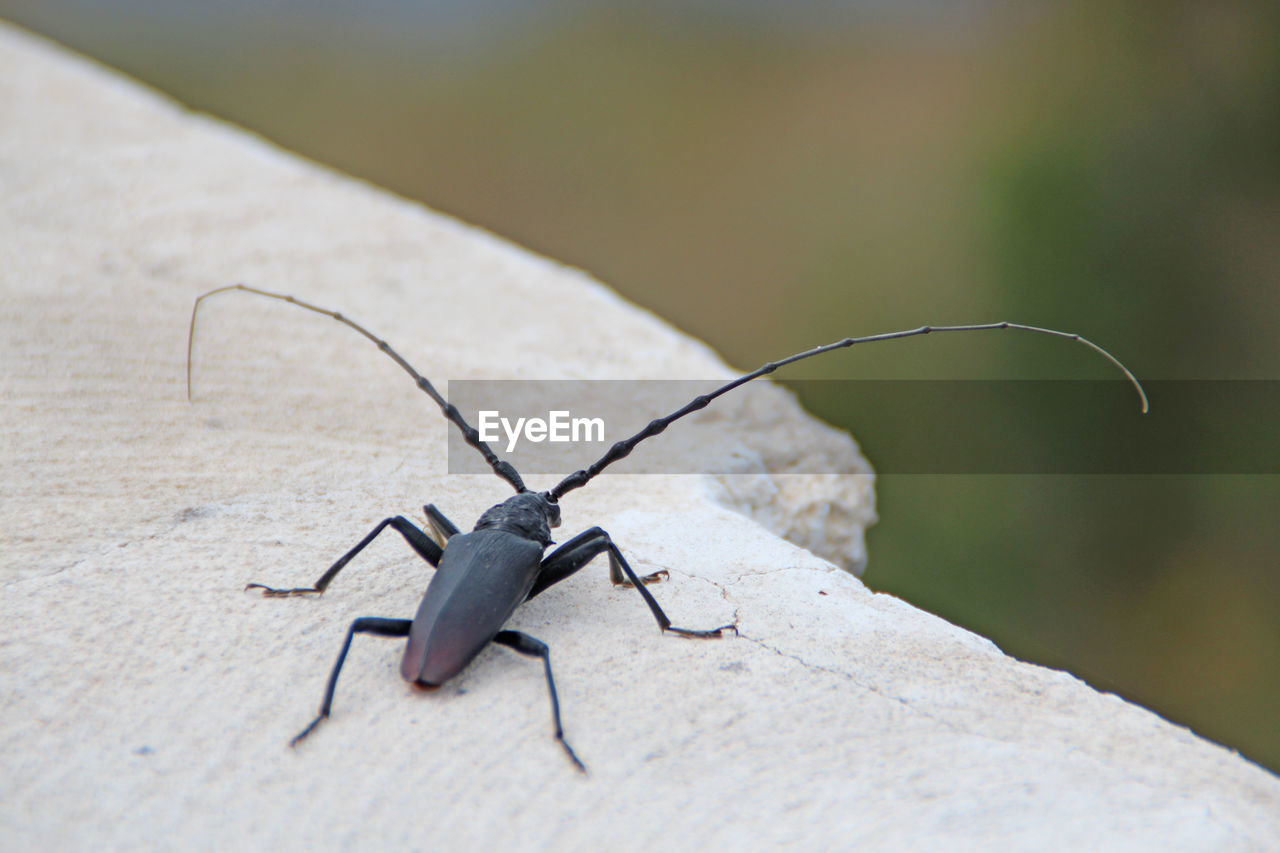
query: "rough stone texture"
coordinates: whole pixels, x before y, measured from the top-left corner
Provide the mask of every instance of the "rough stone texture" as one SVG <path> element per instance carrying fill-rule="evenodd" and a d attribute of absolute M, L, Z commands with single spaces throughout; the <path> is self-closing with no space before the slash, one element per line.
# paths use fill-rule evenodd
<path fill-rule="evenodd" d="M 1013 661 L 985 640 L 865 587 L 855 578 L 716 501 L 760 509 L 771 525 L 856 566 L 869 508 L 869 478 L 612 477 L 565 498 L 565 531 L 605 525 L 642 571 L 671 570 L 655 592 L 679 625 L 739 624 L 741 638 L 699 643 L 660 635 L 633 591 L 611 589 L 597 564 L 520 609 L 512 622 L 552 646 L 568 733 L 592 774 L 577 775 L 552 740 L 540 667 L 504 649 L 489 649 L 445 688 L 424 695 L 398 679 L 399 642 L 362 636 L 353 646 L 331 720 L 295 752 L 284 744 L 311 717 L 345 628 L 357 615 L 409 616 L 431 571 L 393 535 L 374 544 L 321 599 L 268 600 L 241 591 L 246 582 L 306 583 L 381 518 L 432 501 L 464 525 L 508 492 L 494 476 L 446 476 L 443 421 L 381 355 L 333 322 L 241 294 L 213 299 L 202 317 L 195 404 L 185 402 L 183 375 L 187 314 L 196 293 L 241 279 L 306 297 L 363 319 L 434 378 L 716 376 L 726 371 L 708 352 L 580 274 L 180 109 L 131 83 L 15 30 L 0 29 L 0 270 L 3 445 L 0 682 L 0 846 L 7 850 L 145 846 L 525 848 L 759 848 L 773 843 L 844 848 L 1254 850 L 1280 846 L 1280 780 L 1241 758 L 1068 675 Z M 789 452 L 828 452 L 856 465 L 854 451 L 782 404 Z M 584 317 L 607 317 L 607 336 L 583 326 Z"/>

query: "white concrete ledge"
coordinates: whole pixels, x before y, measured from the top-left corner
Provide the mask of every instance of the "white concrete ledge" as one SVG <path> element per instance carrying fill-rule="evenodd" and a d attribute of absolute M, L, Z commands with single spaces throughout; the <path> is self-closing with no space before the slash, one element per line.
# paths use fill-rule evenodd
<path fill-rule="evenodd" d="M 345 669 L 332 719 L 295 752 L 284 744 L 312 716 L 347 624 L 358 615 L 411 616 L 430 572 L 394 535 L 374 544 L 321 599 L 268 600 L 241 591 L 247 581 L 305 585 L 381 518 L 434 502 L 465 525 L 510 491 L 495 477 L 445 475 L 443 420 L 382 355 L 334 323 L 280 304 L 234 296 L 211 301 L 203 321 L 196 403 L 184 400 L 185 324 L 196 293 L 240 280 L 302 296 L 364 320 L 433 378 L 725 376 L 712 354 L 580 274 L 188 112 L 125 80 L 13 29 L 0 29 L 0 319 L 3 324 L 3 595 L 0 599 L 0 846 L 7 850 L 146 847 L 573 848 L 757 848 L 1274 850 L 1280 838 L 1280 780 L 1237 756 L 1068 675 L 1010 660 L 990 643 L 863 585 L 854 577 L 716 501 L 729 499 L 795 540 L 856 567 L 871 508 L 868 478 L 609 477 L 565 498 L 565 533 L 604 525 L 641 570 L 672 572 L 654 591 L 679 625 L 739 624 L 741 638 L 699 643 L 660 635 L 634 592 L 609 588 L 604 565 L 593 565 L 519 610 L 513 622 L 552 647 L 568 734 L 592 773 L 577 775 L 552 740 L 540 667 L 503 649 L 491 649 L 439 692 L 419 694 L 398 679 L 399 642 L 359 637 Z M 798 453 L 859 465 L 853 444 L 813 425 L 788 402 L 763 405 L 786 440 L 759 462 L 772 471 Z M 743 430 L 763 412 L 741 404 Z"/>

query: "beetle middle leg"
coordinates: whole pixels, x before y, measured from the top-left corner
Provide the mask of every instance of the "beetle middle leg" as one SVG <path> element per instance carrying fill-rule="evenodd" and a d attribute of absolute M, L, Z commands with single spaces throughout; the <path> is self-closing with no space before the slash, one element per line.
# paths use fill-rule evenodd
<path fill-rule="evenodd" d="M 326 688 L 319 715 L 302 731 L 290 741 L 290 746 L 294 747 L 317 727 L 321 721 L 329 717 L 337 682 L 355 633 L 369 633 L 393 637 L 408 637 L 413 620 L 372 617 L 363 617 L 357 619 L 351 624 L 339 655 L 331 672 Z"/>
<path fill-rule="evenodd" d="M 384 519 L 370 533 L 329 568 L 311 587 L 291 588 L 274 588 L 258 583 L 249 583 L 244 589 L 261 589 L 265 597 L 280 597 L 314 594 L 321 594 L 344 567 L 388 526 L 398 531 L 419 555 L 434 567 L 438 565 L 444 550 L 438 539 L 446 539 L 458 530 L 434 505 L 428 505 L 425 509 L 432 534 L 425 533 L 403 516 Z"/>
<path fill-rule="evenodd" d="M 605 552 L 609 555 L 611 580 L 618 585 L 634 586 L 644 599 L 659 625 L 660 630 L 692 638 L 720 638 L 724 630 L 736 629 L 736 625 L 727 625 L 711 630 L 698 630 L 675 627 L 650 592 L 645 588 L 645 584 L 658 579 L 656 574 L 639 579 L 606 531 L 598 527 L 594 527 L 568 541 L 543 560 L 536 580 L 527 598 L 531 599 L 549 587 L 575 573 L 595 557 Z"/>
<path fill-rule="evenodd" d="M 493 642 L 506 646 L 524 655 L 541 658 L 543 664 L 551 701 L 555 736 L 579 770 L 585 774 L 585 767 L 565 738 L 561 721 L 558 697 L 551 670 L 549 646 L 531 636 L 515 630 L 502 630 L 493 638 Z"/>

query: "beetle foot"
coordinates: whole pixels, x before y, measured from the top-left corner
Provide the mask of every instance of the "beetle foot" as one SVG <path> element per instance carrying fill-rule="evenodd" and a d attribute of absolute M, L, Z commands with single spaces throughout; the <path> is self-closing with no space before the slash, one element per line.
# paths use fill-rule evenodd
<path fill-rule="evenodd" d="M 652 585 L 669 579 L 669 572 L 665 569 L 645 576 L 640 578 L 641 583 L 645 585 Z M 621 588 L 631 588 L 635 585 L 629 580 L 625 579 L 621 581 L 614 581 L 613 586 Z"/>
<path fill-rule="evenodd" d="M 245 591 L 252 589 L 261 589 L 264 597 L 285 597 L 307 595 L 318 595 L 324 591 L 314 587 L 306 588 L 291 588 L 285 589 L 269 587 L 258 583 L 251 583 L 246 585 Z"/>
<path fill-rule="evenodd" d="M 297 744 L 306 737 L 316 728 L 318 724 L 329 715 L 322 713 L 313 720 L 306 728 L 289 741 L 290 748 L 296 748 Z"/>
<path fill-rule="evenodd" d="M 582 762 L 564 737 L 562 733 L 558 733 L 556 737 L 579 772 L 585 775 L 588 773 L 586 766 Z"/>
<path fill-rule="evenodd" d="M 731 629 L 736 637 L 739 633 L 736 624 L 728 624 L 712 630 L 700 630 L 686 629 L 673 626 L 669 626 L 663 629 L 664 632 L 674 633 L 680 636 L 688 638 L 705 639 L 717 639 L 723 637 L 723 632 Z"/>

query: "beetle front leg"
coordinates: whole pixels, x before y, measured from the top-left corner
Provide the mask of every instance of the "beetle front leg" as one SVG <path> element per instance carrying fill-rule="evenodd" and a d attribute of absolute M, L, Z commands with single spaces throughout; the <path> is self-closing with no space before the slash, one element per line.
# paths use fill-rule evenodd
<path fill-rule="evenodd" d="M 641 595 L 657 621 L 661 630 L 692 638 L 720 638 L 724 630 L 737 630 L 735 625 L 727 625 L 711 630 L 697 630 L 674 627 L 653 596 L 645 587 L 645 582 L 652 582 L 658 575 L 651 575 L 642 580 L 633 571 L 618 548 L 603 529 L 595 527 L 573 538 L 543 560 L 539 574 L 527 598 L 532 598 L 547 588 L 575 573 L 595 557 L 604 552 L 609 554 L 611 579 L 618 584 L 625 578 Z"/>
<path fill-rule="evenodd" d="M 249 583 L 244 589 L 261 589 L 266 597 L 280 597 L 323 593 L 329 584 L 345 566 L 388 526 L 399 532 L 416 552 L 433 567 L 438 566 L 444 548 L 405 518 L 398 516 L 383 520 L 371 532 L 324 573 L 312 587 L 296 588 L 274 588 L 258 583 Z M 437 510 L 436 515 L 452 528 L 451 523 Z M 433 530 L 437 530 L 435 520 L 428 514 Z M 428 511 L 435 509 L 429 504 Z"/>
<path fill-rule="evenodd" d="M 424 514 L 428 522 L 427 535 L 437 543 L 443 549 L 451 537 L 459 533 L 457 526 L 449 519 L 433 504 L 426 504 L 424 508 Z"/>
<path fill-rule="evenodd" d="M 608 547 L 597 540 L 611 541 L 607 533 L 598 526 L 581 533 L 564 543 L 543 561 L 543 567 L 529 598 L 574 573 Z M 621 567 L 625 562 L 619 553 L 617 559 L 610 552 L 610 581 L 614 586 L 630 587 L 635 585 Z M 639 582 L 646 585 L 657 583 L 670 577 L 666 569 L 638 578 Z M 555 564 L 551 573 L 547 570 L 553 560 Z"/>

